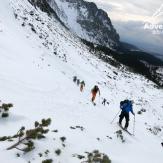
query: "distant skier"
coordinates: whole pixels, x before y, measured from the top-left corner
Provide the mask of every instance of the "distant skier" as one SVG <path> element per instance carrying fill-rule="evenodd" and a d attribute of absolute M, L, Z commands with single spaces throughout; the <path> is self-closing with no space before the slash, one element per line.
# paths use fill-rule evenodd
<path fill-rule="evenodd" d="M 74 84 L 77 80 L 77 77 L 75 75 L 73 78 L 73 79 Z"/>
<path fill-rule="evenodd" d="M 99 97 L 100 95 L 100 90 L 96 84 L 92 89 L 91 91 L 92 95 L 92 97 L 91 101 L 95 104 L 94 102 L 96 97 L 97 92 L 99 92 Z"/>
<path fill-rule="evenodd" d="M 102 103 L 105 107 L 105 104 L 107 100 L 104 98 L 102 102 Z"/>
<path fill-rule="evenodd" d="M 80 91 L 82 92 L 85 86 L 85 82 L 83 80 L 80 84 Z"/>
<path fill-rule="evenodd" d="M 123 119 L 125 118 L 126 122 L 124 129 L 127 130 L 127 129 L 129 125 L 129 112 L 131 112 L 135 117 L 135 113 L 133 111 L 132 104 L 133 106 L 133 101 L 125 100 L 120 102 L 120 106 L 121 110 L 122 110 L 120 115 L 119 118 L 119 125 L 121 125 Z"/>
<path fill-rule="evenodd" d="M 79 87 L 80 81 L 80 79 L 77 79 L 77 84 Z"/>

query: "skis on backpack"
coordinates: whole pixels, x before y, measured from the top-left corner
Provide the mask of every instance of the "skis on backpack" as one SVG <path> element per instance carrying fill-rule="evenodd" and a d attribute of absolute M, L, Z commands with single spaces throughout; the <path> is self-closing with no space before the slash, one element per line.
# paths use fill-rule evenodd
<path fill-rule="evenodd" d="M 133 134 L 123 127 L 121 127 L 123 126 L 118 123 L 118 125 L 120 128 L 131 136 L 135 136 Z"/>

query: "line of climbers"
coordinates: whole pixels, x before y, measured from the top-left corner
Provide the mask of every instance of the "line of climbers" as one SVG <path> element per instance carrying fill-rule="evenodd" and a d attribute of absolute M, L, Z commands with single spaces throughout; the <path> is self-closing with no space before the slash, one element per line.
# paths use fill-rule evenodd
<path fill-rule="evenodd" d="M 135 102 L 127 99 L 125 100 L 120 102 L 120 109 L 121 109 L 116 116 L 118 115 L 121 110 L 121 112 L 119 116 L 119 122 L 118 122 L 120 126 L 122 126 L 122 122 L 125 117 L 125 126 L 121 128 L 125 129 L 123 130 L 127 130 L 127 129 L 129 125 L 129 119 L 130 121 L 129 115 L 130 111 L 134 116 L 135 118 L 135 114 L 133 110 L 133 103 Z M 92 94 L 91 100 L 94 105 L 96 105 L 95 101 L 97 93 L 99 93 L 99 97 L 101 93 L 99 88 L 96 84 L 91 90 L 91 94 Z M 75 76 L 73 78 L 74 83 L 75 83 L 79 86 L 80 84 L 80 90 L 82 93 L 85 86 L 85 83 L 83 79 L 80 83 L 80 79 L 76 79 L 78 78 Z M 105 107 L 106 102 L 109 106 L 109 102 L 107 102 L 106 98 L 103 98 L 102 103 Z M 163 146 L 163 142 L 161 142 L 162 148 Z M 112 120 L 114 121 L 114 120 L 116 117 Z"/>
<path fill-rule="evenodd" d="M 100 95 L 100 90 L 98 86 L 96 84 L 91 90 L 92 97 L 91 98 L 92 103 L 95 105 L 95 101 L 97 93 L 99 93 L 99 97 Z M 75 75 L 73 78 L 73 82 L 77 84 L 78 87 L 80 84 L 80 90 L 82 93 L 85 86 L 85 83 L 83 79 L 80 83 L 80 79 L 78 79 Z M 105 105 L 106 101 L 106 100 L 104 97 L 102 104 Z"/>
<path fill-rule="evenodd" d="M 122 121 L 125 117 L 125 125 L 124 129 L 126 129 L 126 131 L 129 125 L 129 115 L 130 111 L 135 117 L 135 113 L 133 111 L 133 101 L 127 100 L 122 101 L 120 102 L 120 106 L 121 112 L 119 116 L 119 125 L 123 126 L 122 125 Z M 95 101 L 97 93 L 99 93 L 99 97 L 101 94 L 99 87 L 96 85 L 91 89 L 91 93 L 92 95 L 91 100 L 94 105 L 96 105 Z M 82 93 L 85 86 L 85 82 L 82 80 L 80 83 L 80 79 L 78 79 L 75 75 L 73 78 L 73 82 L 77 84 L 79 86 L 80 84 L 80 90 Z M 102 104 L 105 106 L 106 102 L 109 106 L 109 102 L 107 102 L 106 98 L 103 98 Z"/>

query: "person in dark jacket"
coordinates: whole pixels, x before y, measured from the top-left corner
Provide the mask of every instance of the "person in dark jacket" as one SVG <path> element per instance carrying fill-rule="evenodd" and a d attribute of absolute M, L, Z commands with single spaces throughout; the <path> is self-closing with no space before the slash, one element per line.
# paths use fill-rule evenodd
<path fill-rule="evenodd" d="M 80 79 L 77 79 L 77 85 L 78 87 L 80 83 Z"/>
<path fill-rule="evenodd" d="M 123 119 L 125 118 L 126 121 L 124 129 L 126 129 L 126 131 L 129 125 L 129 112 L 131 112 L 135 117 L 135 113 L 133 111 L 133 106 L 132 108 L 133 101 L 125 100 L 120 103 L 121 113 L 119 117 L 119 125 L 121 125 Z"/>
<path fill-rule="evenodd" d="M 75 75 L 73 78 L 73 79 L 74 84 L 77 80 L 77 77 Z"/>
<path fill-rule="evenodd" d="M 102 102 L 102 103 L 105 107 L 105 104 L 107 100 L 104 98 Z"/>

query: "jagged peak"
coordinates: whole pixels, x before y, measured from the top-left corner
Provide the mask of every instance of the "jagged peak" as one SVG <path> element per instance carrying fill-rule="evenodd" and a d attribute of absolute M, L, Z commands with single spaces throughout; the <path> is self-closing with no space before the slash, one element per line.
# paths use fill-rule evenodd
<path fill-rule="evenodd" d="M 83 39 L 87 39 L 86 40 L 94 43 L 112 48 L 118 47 L 119 43 L 119 35 L 116 31 L 116 30 L 113 26 L 110 19 L 107 14 L 104 10 L 98 8 L 96 4 L 92 2 L 87 2 L 83 0 L 78 0 L 80 1 L 74 0 L 47 0 L 47 1 L 50 5 L 56 12 L 58 16 L 66 25 L 69 29 Z"/>

